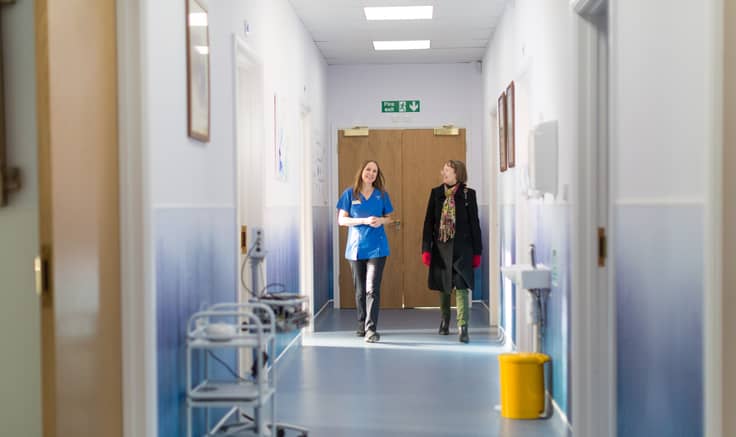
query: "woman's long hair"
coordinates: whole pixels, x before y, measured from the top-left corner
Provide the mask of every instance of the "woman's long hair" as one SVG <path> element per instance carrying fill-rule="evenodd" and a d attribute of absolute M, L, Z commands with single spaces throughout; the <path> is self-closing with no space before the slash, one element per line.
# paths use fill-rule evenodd
<path fill-rule="evenodd" d="M 362 165 L 356 174 L 353 186 L 353 199 L 357 200 L 359 197 L 363 182 L 362 179 L 362 174 L 368 164 L 373 163 L 377 166 L 377 175 L 375 180 L 373 183 L 374 188 L 379 190 L 381 193 L 385 193 L 385 184 L 383 175 L 379 165 L 375 160 L 366 160 Z"/>

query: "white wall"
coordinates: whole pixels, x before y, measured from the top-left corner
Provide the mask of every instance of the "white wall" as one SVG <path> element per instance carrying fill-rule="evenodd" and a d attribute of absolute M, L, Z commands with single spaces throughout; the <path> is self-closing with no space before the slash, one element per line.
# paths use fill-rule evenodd
<path fill-rule="evenodd" d="M 575 82 L 577 63 L 574 28 L 576 18 L 570 10 L 568 1 L 560 0 L 540 2 L 532 0 L 516 0 L 508 4 L 483 58 L 483 117 L 496 117 L 498 97 L 513 80 L 515 85 L 516 121 L 515 131 L 516 167 L 499 174 L 498 149 L 497 132 L 489 128 L 484 129 L 484 144 L 490 145 L 489 173 L 498 178 L 498 188 L 487 194 L 489 203 L 499 209 L 499 231 L 508 240 L 502 243 L 503 263 L 509 263 L 514 255 L 516 263 L 529 263 L 528 245 L 535 242 L 537 248 L 537 261 L 549 265 L 554 270 L 552 289 L 548 306 L 548 321 L 544 347 L 554 360 L 554 398 L 564 412 L 569 412 L 569 344 L 570 299 L 575 267 L 571 262 L 575 244 L 570 229 L 575 229 L 575 212 L 577 180 L 577 88 Z M 553 120 L 558 121 L 558 180 L 557 195 L 538 199 L 527 199 L 522 193 L 528 186 L 526 173 L 529 163 L 527 146 L 529 130 L 538 123 Z M 531 327 L 527 324 L 525 309 L 529 293 L 516 289 L 517 309 L 516 316 L 517 344 L 523 351 L 531 348 Z M 507 308 L 510 303 L 510 284 L 505 282 L 504 291 Z M 509 254 L 515 246 L 516 254 Z"/>
<path fill-rule="evenodd" d="M 264 103 L 266 115 L 273 113 L 273 92 L 286 99 L 291 119 L 294 156 L 289 156 L 294 175 L 285 183 L 270 183 L 274 179 L 267 174 L 263 176 L 276 195 L 273 201 L 297 203 L 298 195 L 289 188 L 298 180 L 300 156 L 298 120 L 301 103 L 310 106 L 314 114 L 314 124 L 320 128 L 325 122 L 325 61 L 287 1 L 253 1 L 220 0 L 209 2 L 210 24 L 211 88 L 211 142 L 204 144 L 187 137 L 187 122 L 185 29 L 179 19 L 184 13 L 184 1 L 147 2 L 148 29 L 157 37 L 147 48 L 148 69 L 148 94 L 150 103 L 149 130 L 151 145 L 151 159 L 155 164 L 152 198 L 154 204 L 180 205 L 185 204 L 232 205 L 234 197 L 234 132 L 232 80 L 232 33 L 244 35 L 243 24 L 246 19 L 250 23 L 252 32 L 246 39 L 248 45 L 261 59 L 264 66 L 265 88 Z M 273 155 L 268 145 L 273 144 L 273 116 L 266 116 L 264 164 L 273 169 Z"/>
<path fill-rule="evenodd" d="M 528 164 L 528 156 L 526 147 L 528 130 L 542 121 L 559 120 L 558 194 L 555 203 L 568 203 L 574 196 L 577 163 L 576 144 L 576 105 L 577 93 L 574 81 L 576 70 L 573 27 L 574 17 L 565 1 L 551 1 L 540 3 L 532 1 L 518 0 L 509 4 L 485 54 L 483 79 L 484 95 L 484 114 L 489 116 L 496 110 L 498 97 L 513 79 L 515 83 L 517 111 L 516 145 L 517 159 L 517 168 L 501 174 L 501 184 L 504 188 L 502 202 L 514 203 L 518 199 L 515 190 L 508 188 L 516 185 L 521 191 L 523 178 L 522 172 Z M 495 144 L 488 128 L 485 132 L 484 144 Z M 562 195 L 566 185 L 568 190 L 567 200 Z"/>
<path fill-rule="evenodd" d="M 356 126 L 367 126 L 373 128 L 430 128 L 450 124 L 467 129 L 467 160 L 470 184 L 479 191 L 479 198 L 483 199 L 484 190 L 482 148 L 482 129 L 481 110 L 482 100 L 480 63 L 460 63 L 454 64 L 359 65 L 333 65 L 328 68 L 328 107 L 329 115 L 330 135 L 333 140 L 333 153 L 336 157 L 336 130 Z M 420 113 L 381 113 L 381 100 L 411 100 L 420 99 Z"/>
<path fill-rule="evenodd" d="M 143 115 L 144 166 L 146 174 L 142 191 L 150 194 L 143 213 L 152 239 L 149 256 L 155 272 L 148 285 L 155 291 L 155 297 L 148 301 L 160 305 L 148 322 L 159 330 L 154 339 L 180 339 L 181 323 L 202 304 L 235 298 L 237 274 L 236 235 L 237 211 L 234 64 L 233 33 L 244 36 L 244 21 L 250 24 L 251 32 L 245 39 L 248 47 L 261 61 L 263 68 L 263 141 L 252 154 L 257 172 L 247 175 L 241 190 L 260 193 L 255 204 L 246 205 L 257 212 L 249 225 L 263 225 L 266 229 L 266 246 L 269 251 L 268 276 L 288 275 L 291 282 L 299 269 L 285 268 L 282 259 L 299 261 L 288 251 L 299 244 L 298 213 L 303 161 L 311 169 L 312 157 L 304 156 L 299 122 L 302 108 L 310 108 L 313 135 L 326 145 L 326 63 L 287 0 L 204 0 L 209 16 L 211 108 L 211 141 L 205 144 L 187 137 L 185 0 L 146 1 L 141 7 Z M 158 432 L 162 435 L 180 435 L 182 405 L 176 394 L 183 390 L 180 381 L 167 379 L 169 373 L 158 371 L 156 387 L 161 391 L 158 401 Z M 279 97 L 289 140 L 286 180 L 276 180 L 274 172 L 274 93 Z M 181 366 L 178 353 L 184 345 L 158 344 L 152 360 L 158 360 L 160 369 L 169 366 Z M 297 214 L 281 214 L 287 210 Z"/>
<path fill-rule="evenodd" d="M 262 158 L 265 171 L 263 178 L 269 194 L 266 198 L 267 205 L 298 205 L 300 197 L 301 164 L 304 158 L 301 148 L 300 114 L 303 107 L 309 107 L 312 116 L 313 136 L 321 138 L 324 145 L 326 121 L 326 62 L 288 2 L 284 0 L 246 2 L 235 0 L 217 1 L 211 10 L 213 31 L 212 44 L 223 48 L 213 53 L 213 64 L 219 65 L 219 69 L 213 72 L 213 80 L 219 76 L 227 85 L 215 90 L 215 97 L 221 100 L 223 141 L 233 143 L 232 94 L 228 85 L 232 82 L 231 38 L 234 32 L 244 37 L 244 20 L 250 24 L 251 32 L 245 39 L 248 46 L 260 59 L 264 68 L 264 143 Z M 278 94 L 279 104 L 285 105 L 285 121 L 288 125 L 288 141 L 287 176 L 285 181 L 276 180 L 274 172 L 273 134 L 274 130 L 274 93 Z"/>
<path fill-rule="evenodd" d="M 703 355 L 692 351 L 708 351 L 708 293 L 714 280 L 712 267 L 714 240 L 722 237 L 711 232 L 714 211 L 711 176 L 720 156 L 713 157 L 721 130 L 718 124 L 721 96 L 719 78 L 723 71 L 715 66 L 723 55 L 719 31 L 722 12 L 715 1 L 698 2 L 655 0 L 644 2 L 627 0 L 612 2 L 610 10 L 612 60 L 611 83 L 613 203 L 617 326 L 617 354 L 618 432 L 622 435 L 680 434 L 699 435 L 710 412 L 703 404 L 709 385 Z M 645 353 L 646 361 L 624 359 Z M 669 394 L 680 393 L 675 400 Z"/>
<path fill-rule="evenodd" d="M 634 199 L 680 200 L 703 202 L 706 188 L 705 164 L 707 155 L 702 151 L 708 144 L 710 125 L 709 112 L 703 110 L 713 103 L 713 98 L 708 92 L 711 71 L 708 67 L 710 35 L 701 26 L 706 20 L 707 8 L 694 5 L 687 7 L 680 1 L 676 8 L 670 1 L 650 1 L 646 2 L 624 2 L 617 7 L 611 32 L 615 39 L 615 54 L 621 62 L 615 72 L 618 84 L 624 84 L 613 97 L 617 103 L 618 135 L 616 156 L 618 171 L 626 176 L 617 178 L 614 193 L 619 202 Z M 693 27 L 683 32 L 682 24 L 692 22 Z M 687 63 L 683 58 L 687 53 Z"/>
<path fill-rule="evenodd" d="M 230 54 L 229 45 L 214 44 L 212 30 L 210 34 L 211 46 L 211 142 L 206 145 L 187 137 L 186 33 L 184 17 L 185 2 L 168 0 L 144 3 L 145 31 L 151 38 L 146 45 L 146 80 L 147 132 L 147 139 L 150 144 L 150 154 L 152 182 L 151 198 L 153 205 L 233 205 L 233 184 L 232 147 L 228 140 L 231 129 L 225 129 L 223 120 L 231 111 L 220 98 L 223 88 L 227 89 L 231 83 L 223 74 L 214 59 L 222 52 Z"/>

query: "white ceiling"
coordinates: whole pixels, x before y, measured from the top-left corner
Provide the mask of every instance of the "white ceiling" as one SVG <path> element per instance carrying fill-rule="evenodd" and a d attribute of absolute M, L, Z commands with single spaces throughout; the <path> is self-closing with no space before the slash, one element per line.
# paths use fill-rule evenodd
<path fill-rule="evenodd" d="M 477 61 L 482 59 L 488 42 L 503 12 L 507 0 L 289 0 L 329 64 L 392 63 L 448 63 Z M 409 6 L 434 5 L 434 18 L 430 20 L 390 21 L 366 21 L 363 10 L 364 6 Z M 416 40 L 431 39 L 431 49 L 422 50 L 378 52 L 373 49 L 372 40 Z"/>

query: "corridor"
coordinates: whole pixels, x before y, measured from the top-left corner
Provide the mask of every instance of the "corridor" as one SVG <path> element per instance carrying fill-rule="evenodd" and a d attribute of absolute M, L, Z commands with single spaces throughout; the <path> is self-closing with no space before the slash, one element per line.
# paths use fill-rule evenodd
<path fill-rule="evenodd" d="M 226 420 L 260 415 L 275 398 L 278 420 L 309 428 L 309 437 L 736 437 L 736 267 L 736 0 L 0 0 L 0 333 L 0 434 L 27 437 L 201 437 L 208 425 L 249 426 Z M 532 374 L 547 376 L 524 396 L 531 419 L 508 419 L 500 414 L 499 353 L 539 352 Z M 460 325 L 472 301 L 468 344 L 452 320 L 449 336 L 438 336 L 440 303 L 432 287 L 459 294 Z M 252 369 L 265 346 L 271 363 L 267 384 Z M 356 336 L 356 308 L 366 307 L 365 340 Z M 201 315 L 219 304 L 238 309 L 235 315 Z M 269 308 L 277 308 L 273 328 L 257 330 Z M 267 293 L 285 293 L 262 307 L 250 305 Z M 551 418 L 539 418 L 541 401 L 547 396 Z M 364 269 L 366 298 L 355 297 Z"/>
<path fill-rule="evenodd" d="M 503 419 L 495 408 L 499 404 L 498 355 L 511 349 L 502 345 L 488 327 L 488 310 L 476 302 L 471 311 L 471 344 L 465 345 L 458 342 L 455 327 L 449 336 L 437 336 L 438 310 L 384 310 L 381 314 L 381 343 L 368 345 L 354 334 L 355 310 L 326 309 L 316 322 L 315 333 L 305 335 L 302 347 L 289 351 L 277 364 L 279 383 L 277 399 L 278 420 L 307 427 L 311 435 L 329 437 L 560 437 L 567 436 L 567 430 L 554 420 L 518 421 Z"/>

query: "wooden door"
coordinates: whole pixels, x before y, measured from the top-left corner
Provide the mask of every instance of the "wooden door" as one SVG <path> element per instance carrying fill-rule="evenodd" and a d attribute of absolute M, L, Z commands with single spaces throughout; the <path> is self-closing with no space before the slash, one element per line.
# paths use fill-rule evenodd
<path fill-rule="evenodd" d="M 402 145 L 402 130 L 371 130 L 368 136 L 358 137 L 346 137 L 341 129 L 338 133 L 338 149 L 339 195 L 348 187 L 353 185 L 356 174 L 365 160 L 375 160 L 379 165 L 384 176 L 386 187 L 394 207 L 393 217 L 397 220 L 401 220 L 402 208 Z M 387 260 L 381 286 L 381 308 L 401 308 L 403 304 L 403 241 L 400 227 L 395 225 L 385 225 L 391 253 Z M 340 303 L 341 308 L 355 308 L 354 290 L 350 266 L 343 256 L 347 239 L 347 227 L 340 227 L 339 249 L 340 267 L 339 275 Z"/>
<path fill-rule="evenodd" d="M 37 111 L 38 136 L 40 235 L 41 252 L 48 258 L 48 287 L 43 297 L 42 321 L 43 345 L 43 400 L 44 436 L 119 436 L 123 434 L 122 381 L 121 296 L 117 106 L 117 74 L 115 21 L 116 1 L 83 0 L 72 2 L 37 1 L 35 8 Z"/>
<path fill-rule="evenodd" d="M 424 220 L 430 191 L 442 182 L 440 171 L 446 161 L 452 159 L 466 161 L 466 129 L 460 129 L 458 135 L 434 135 L 433 129 L 403 130 L 402 141 L 403 213 L 402 222 L 405 259 L 403 263 L 404 271 L 404 280 L 403 287 L 405 307 L 437 307 L 439 303 L 437 292 L 429 290 L 427 286 L 428 268 L 421 262 L 421 244 Z"/>

